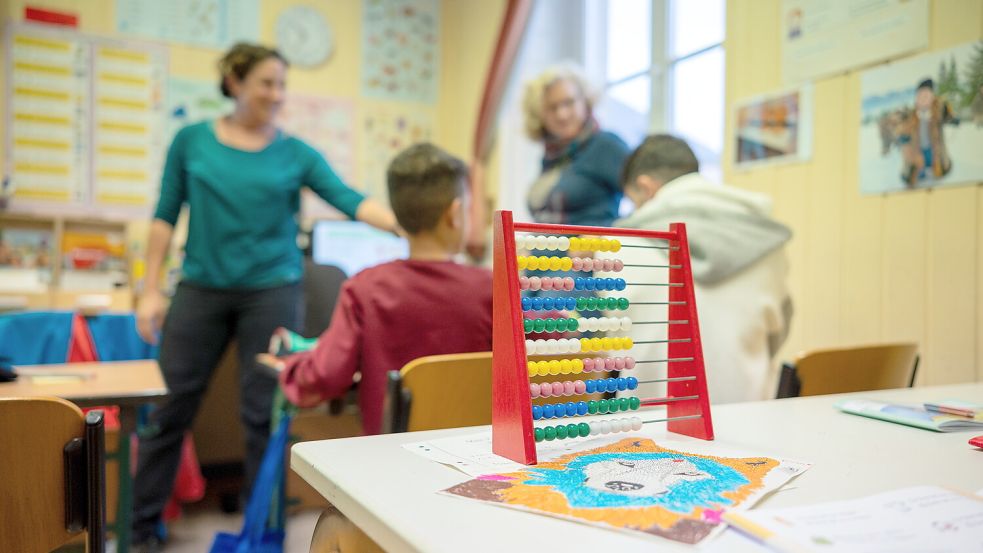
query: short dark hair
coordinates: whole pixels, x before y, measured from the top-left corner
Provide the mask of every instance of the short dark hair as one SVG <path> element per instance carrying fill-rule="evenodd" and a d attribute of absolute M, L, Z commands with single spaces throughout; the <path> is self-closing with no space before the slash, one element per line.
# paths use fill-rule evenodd
<path fill-rule="evenodd" d="M 684 140 L 668 134 L 649 135 L 643 142 L 628 158 L 625 163 L 622 175 L 622 187 L 626 186 L 634 182 L 639 175 L 647 175 L 655 177 L 667 182 L 683 175 L 699 171 L 699 162 L 692 150 Z"/>
<path fill-rule="evenodd" d="M 930 78 L 926 78 L 919 83 L 915 91 L 925 88 L 934 91 L 934 81 Z"/>
<path fill-rule="evenodd" d="M 241 42 L 232 46 L 218 62 L 218 66 L 220 77 L 220 90 L 225 97 L 233 98 L 226 81 L 227 77 L 234 76 L 240 80 L 244 79 L 257 64 L 269 58 L 279 59 L 286 66 L 290 65 L 280 52 L 275 49 L 256 44 Z"/>
<path fill-rule="evenodd" d="M 429 142 L 410 146 L 397 155 L 389 165 L 387 172 L 387 182 L 390 204 L 400 226 L 408 233 L 414 234 L 435 228 L 440 218 L 455 199 L 464 195 L 467 190 L 468 169 L 462 161 Z"/>

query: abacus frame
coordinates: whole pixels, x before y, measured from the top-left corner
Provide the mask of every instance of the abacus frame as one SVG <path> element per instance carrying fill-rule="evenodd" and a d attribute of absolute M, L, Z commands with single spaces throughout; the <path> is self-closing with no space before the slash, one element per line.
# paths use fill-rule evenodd
<path fill-rule="evenodd" d="M 668 431 L 706 440 L 713 440 L 712 424 L 685 225 L 673 222 L 667 232 L 633 229 L 526 223 L 513 223 L 512 212 L 501 210 L 495 213 L 493 224 L 493 346 L 492 413 L 493 453 L 530 466 L 537 463 L 524 331 L 515 236 L 516 232 L 540 233 L 558 235 L 587 235 L 667 240 L 669 247 L 669 282 L 685 284 L 678 287 L 669 287 L 668 319 L 683 321 L 687 324 L 668 325 L 668 359 L 689 359 L 668 364 L 667 402 L 667 425 Z"/>

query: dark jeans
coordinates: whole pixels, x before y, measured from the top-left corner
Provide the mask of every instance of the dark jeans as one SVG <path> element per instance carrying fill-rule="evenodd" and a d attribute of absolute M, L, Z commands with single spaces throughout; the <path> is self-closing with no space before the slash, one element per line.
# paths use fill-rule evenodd
<path fill-rule="evenodd" d="M 247 490 L 251 488 L 269 438 L 272 398 L 278 382 L 261 371 L 255 361 L 256 355 L 266 351 L 273 330 L 280 325 L 297 330 L 302 319 L 302 290 L 299 283 L 259 290 L 237 290 L 215 289 L 180 283 L 164 322 L 159 361 L 170 395 L 150 416 L 148 424 L 140 434 L 134 490 L 134 541 L 143 541 L 153 535 L 172 490 L 179 462 L 181 446 L 185 431 L 191 426 L 216 365 L 233 337 L 237 340 L 239 357 L 240 417 L 245 428 L 246 442 L 245 474 Z"/>

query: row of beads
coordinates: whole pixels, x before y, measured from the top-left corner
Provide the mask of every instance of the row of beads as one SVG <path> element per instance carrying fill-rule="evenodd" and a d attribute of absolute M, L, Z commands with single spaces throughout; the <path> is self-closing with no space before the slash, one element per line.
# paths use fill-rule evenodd
<path fill-rule="evenodd" d="M 587 317 L 579 319 L 578 327 L 589 332 L 608 331 L 630 331 L 633 323 L 629 317 Z"/>
<path fill-rule="evenodd" d="M 527 235 L 525 236 L 516 236 L 516 249 L 560 251 L 608 251 L 617 252 L 622 248 L 619 240 L 615 239 L 586 238 L 558 236 Z"/>
<path fill-rule="evenodd" d="M 642 420 L 638 417 L 627 418 L 599 421 L 589 424 L 585 422 L 563 425 L 538 427 L 534 428 L 535 442 L 549 441 L 560 439 L 583 437 L 621 432 L 636 431 L 640 430 L 642 426 Z"/>
<path fill-rule="evenodd" d="M 610 297 L 605 298 L 591 297 L 538 297 L 521 297 L 522 311 L 557 310 L 564 310 L 569 311 L 578 310 L 583 311 L 606 310 L 610 311 L 617 310 L 627 310 L 630 304 L 629 299 Z"/>
<path fill-rule="evenodd" d="M 548 332 L 573 332 L 578 330 L 580 325 L 579 320 L 575 318 L 541 318 L 537 319 L 524 319 L 523 324 L 525 334 Z"/>
<path fill-rule="evenodd" d="M 532 407 L 533 420 L 556 418 L 561 418 L 587 415 L 615 413 L 621 411 L 639 410 L 641 401 L 636 397 L 625 397 L 619 399 L 571 402 L 554 404 L 538 405 Z"/>
<path fill-rule="evenodd" d="M 592 291 L 596 290 L 621 291 L 628 287 L 626 282 L 623 278 L 578 277 L 574 278 L 568 277 L 533 277 L 520 276 L 518 279 L 521 290 L 555 290 L 560 291 L 585 290 Z"/>
<path fill-rule="evenodd" d="M 540 383 L 530 383 L 530 390 L 531 398 L 542 397 L 580 395 L 587 393 L 598 393 L 631 390 L 636 390 L 639 381 L 634 377 L 620 377 L 614 378 L 593 380 L 559 381 Z"/>
<path fill-rule="evenodd" d="M 579 374 L 583 372 L 596 372 L 618 370 L 632 370 L 635 366 L 635 360 L 631 357 L 623 357 L 603 358 L 597 358 L 527 361 L 527 368 L 530 377 L 541 376 L 553 376 L 563 374 Z"/>
<path fill-rule="evenodd" d="M 599 259 L 574 257 L 522 256 L 517 256 L 517 269 L 522 270 L 579 271 L 590 272 L 594 271 L 609 272 L 619 272 L 624 268 L 624 264 L 621 260 L 611 259 Z"/>
<path fill-rule="evenodd" d="M 607 337 L 603 338 L 590 338 L 548 339 L 526 340 L 526 355 L 549 355 L 586 352 L 595 352 L 619 350 L 630 350 L 633 346 L 633 340 L 629 337 Z"/>

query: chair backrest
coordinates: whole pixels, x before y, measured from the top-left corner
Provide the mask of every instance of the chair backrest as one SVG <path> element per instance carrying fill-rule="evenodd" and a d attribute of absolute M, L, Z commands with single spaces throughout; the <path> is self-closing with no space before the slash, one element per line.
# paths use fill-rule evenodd
<path fill-rule="evenodd" d="M 15 551 L 29 553 L 50 551 L 70 541 L 83 530 L 87 531 L 88 552 L 105 551 L 105 451 L 103 417 L 102 411 L 92 411 L 86 416 L 74 405 L 59 398 L 0 398 L 0 482 L 0 551 Z"/>
<path fill-rule="evenodd" d="M 306 337 L 315 337 L 320 335 L 329 325 L 342 285 L 347 278 L 346 274 L 338 267 L 327 265 L 318 265 L 309 258 L 305 259 L 305 268 L 303 283 L 305 310 L 304 328 L 302 334 Z"/>
<path fill-rule="evenodd" d="M 778 397 L 807 396 L 909 387 L 913 386 L 918 362 L 917 345 L 912 343 L 899 343 L 819 350 L 800 355 L 795 362 L 793 371 L 786 367 L 783 371 Z M 797 394 L 793 383 L 797 377 L 799 385 Z"/>

